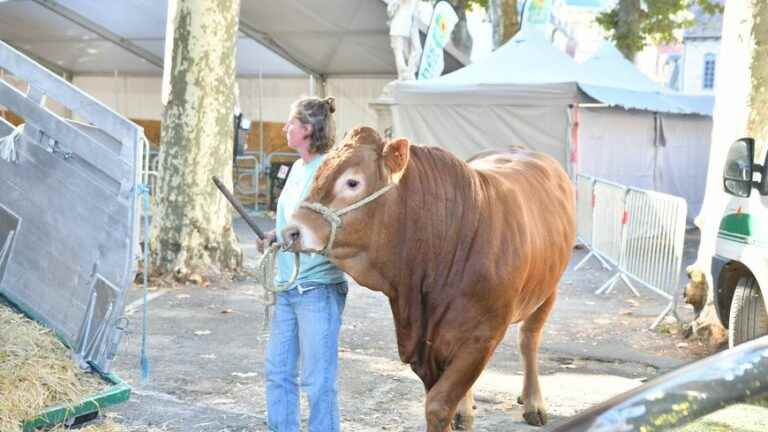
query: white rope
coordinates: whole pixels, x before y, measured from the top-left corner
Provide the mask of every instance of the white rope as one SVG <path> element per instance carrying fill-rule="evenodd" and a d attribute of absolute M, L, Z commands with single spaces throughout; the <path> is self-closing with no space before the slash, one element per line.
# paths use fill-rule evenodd
<path fill-rule="evenodd" d="M 24 124 L 19 126 L 9 135 L 0 139 L 0 158 L 8 162 L 15 163 L 18 161 L 18 156 L 16 150 L 16 145 L 23 134 Z"/>
<path fill-rule="evenodd" d="M 293 273 L 288 282 L 279 284 L 275 282 L 276 264 L 277 254 L 282 250 L 282 245 L 278 243 L 274 243 L 264 252 L 257 265 L 257 271 L 256 276 L 263 288 L 265 312 L 265 320 L 263 326 L 264 330 L 268 328 L 270 320 L 271 307 L 275 305 L 276 299 L 276 293 L 288 290 L 293 284 L 298 276 L 299 266 L 299 252 L 294 252 L 294 268 Z"/>
<path fill-rule="evenodd" d="M 314 211 L 320 214 L 329 224 L 331 229 L 329 239 L 324 248 L 316 253 L 324 256 L 328 256 L 332 248 L 338 228 L 342 226 L 341 216 L 365 205 L 376 199 L 397 185 L 396 183 L 391 183 L 357 202 L 341 209 L 332 209 L 317 202 L 303 203 L 300 206 Z"/>

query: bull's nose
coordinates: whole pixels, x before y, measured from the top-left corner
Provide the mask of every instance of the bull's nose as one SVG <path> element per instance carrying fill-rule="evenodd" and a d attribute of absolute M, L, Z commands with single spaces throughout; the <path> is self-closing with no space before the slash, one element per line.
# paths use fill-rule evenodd
<path fill-rule="evenodd" d="M 282 236 L 288 243 L 292 244 L 297 245 L 300 239 L 301 235 L 299 228 L 295 225 L 290 225 L 282 230 Z"/>

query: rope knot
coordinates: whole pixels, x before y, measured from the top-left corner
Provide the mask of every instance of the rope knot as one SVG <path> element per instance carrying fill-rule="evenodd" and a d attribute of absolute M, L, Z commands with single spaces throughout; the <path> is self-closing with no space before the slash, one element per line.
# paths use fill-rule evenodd
<path fill-rule="evenodd" d="M 10 135 L 0 138 L 0 158 L 11 163 L 18 163 L 18 155 L 16 150 L 16 146 L 18 143 L 24 130 L 24 123 L 15 129 Z"/>
<path fill-rule="evenodd" d="M 265 311 L 264 329 L 268 328 L 270 319 L 270 308 L 276 303 L 276 293 L 288 290 L 293 284 L 298 276 L 300 261 L 299 253 L 294 251 L 294 260 L 293 273 L 287 283 L 275 283 L 275 277 L 276 261 L 278 253 L 286 250 L 286 246 L 278 243 L 273 243 L 264 252 L 257 265 L 257 270 L 256 277 L 263 287 Z"/>
<path fill-rule="evenodd" d="M 150 189 L 148 185 L 143 183 L 140 183 L 136 185 L 136 188 L 137 194 L 148 194 L 150 193 Z"/>

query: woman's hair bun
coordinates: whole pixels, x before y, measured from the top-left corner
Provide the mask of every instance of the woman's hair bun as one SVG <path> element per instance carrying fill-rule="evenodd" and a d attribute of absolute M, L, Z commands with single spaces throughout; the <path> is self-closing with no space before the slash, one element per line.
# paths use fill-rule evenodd
<path fill-rule="evenodd" d="M 335 97 L 328 97 L 323 100 L 328 106 L 329 111 L 331 114 L 335 113 L 336 109 Z"/>

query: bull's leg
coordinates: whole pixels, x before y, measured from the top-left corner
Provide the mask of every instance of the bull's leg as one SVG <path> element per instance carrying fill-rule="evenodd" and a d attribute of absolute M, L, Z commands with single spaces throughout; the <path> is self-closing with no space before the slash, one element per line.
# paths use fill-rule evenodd
<path fill-rule="evenodd" d="M 453 426 L 454 430 L 474 431 L 473 427 L 476 407 L 472 388 L 470 388 L 459 403 L 453 419 Z"/>
<path fill-rule="evenodd" d="M 442 375 L 427 393 L 425 410 L 428 432 L 444 432 L 451 431 L 451 421 L 457 409 L 457 405 L 470 391 L 471 387 L 482 371 L 490 357 L 493 347 L 473 347 L 459 353 L 447 367 Z"/>
<path fill-rule="evenodd" d="M 519 348 L 522 355 L 524 366 L 524 377 L 523 392 L 521 397 L 524 408 L 523 417 L 528 424 L 539 426 L 546 424 L 547 420 L 547 415 L 538 380 L 538 352 L 543 326 L 554 304 L 556 295 L 553 293 L 534 313 L 524 320 L 519 330 Z"/>

